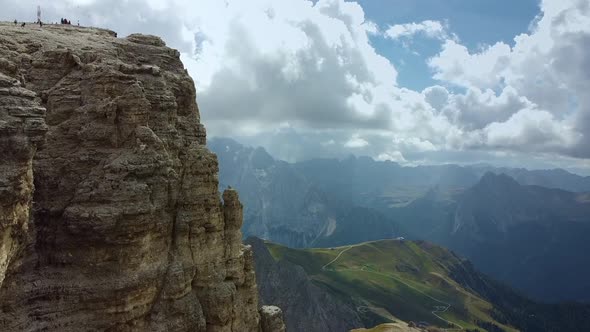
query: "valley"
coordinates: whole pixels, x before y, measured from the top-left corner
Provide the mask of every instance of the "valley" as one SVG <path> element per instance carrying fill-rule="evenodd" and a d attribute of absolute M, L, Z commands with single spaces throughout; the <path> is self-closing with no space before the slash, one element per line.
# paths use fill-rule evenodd
<path fill-rule="evenodd" d="M 448 276 L 450 270 L 461 264 L 460 260 L 448 253 L 436 257 L 428 251 L 426 243 L 418 243 L 407 241 L 386 240 L 338 248 L 314 249 L 303 251 L 295 251 L 276 245 L 268 244 L 271 254 L 278 259 L 286 259 L 303 267 L 311 276 L 314 281 L 330 289 L 335 293 L 351 296 L 365 324 L 369 326 L 390 321 L 391 317 L 404 321 L 427 322 L 431 325 L 451 329 L 477 328 L 476 321 L 485 321 L 502 327 L 507 331 L 515 330 L 495 321 L 491 316 L 492 304 L 466 290 Z M 328 262 L 318 268 L 318 263 Z"/>
<path fill-rule="evenodd" d="M 417 325 L 451 331 L 584 331 L 588 326 L 583 317 L 590 314 L 590 306 L 568 306 L 567 313 L 558 305 L 539 304 L 526 298 L 474 269 L 470 262 L 443 248 L 423 241 L 383 240 L 340 247 L 305 249 L 292 249 L 266 241 L 263 247 L 254 244 L 255 260 L 268 252 L 277 264 L 286 263 L 303 268 L 310 281 L 325 291 L 330 300 L 355 311 L 360 318 L 364 327 L 395 323 L 400 326 Z M 287 313 L 285 317 L 288 326 L 293 315 L 300 317 L 300 313 L 289 312 L 290 306 L 298 306 L 297 298 L 282 304 Z M 259 269 L 258 284 L 265 288 L 269 281 L 264 269 Z M 324 316 L 317 314 L 315 318 L 321 322 Z M 272 283 L 282 282 L 274 276 Z M 294 327 L 292 331 L 304 331 Z M 257 242 L 249 239 L 249 243 Z"/>

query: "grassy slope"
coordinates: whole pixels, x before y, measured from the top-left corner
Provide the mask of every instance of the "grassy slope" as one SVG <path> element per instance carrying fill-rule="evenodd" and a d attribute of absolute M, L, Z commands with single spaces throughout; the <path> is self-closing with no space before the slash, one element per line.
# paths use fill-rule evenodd
<path fill-rule="evenodd" d="M 380 325 L 370 329 L 363 329 L 365 328 L 352 330 L 351 332 L 422 332 L 422 330 L 420 329 L 408 327 L 406 323 L 388 323 Z"/>
<path fill-rule="evenodd" d="M 461 262 L 456 256 L 442 248 L 422 242 L 385 240 L 356 245 L 347 250 L 349 246 L 336 248 L 296 250 L 269 243 L 267 245 L 275 259 L 285 259 L 303 267 L 313 280 L 329 289 L 338 296 L 350 296 L 360 312 L 364 312 L 364 319 L 368 325 L 390 321 L 392 316 L 405 321 L 425 321 L 440 327 L 452 327 L 446 322 L 436 317 L 432 312 L 438 306 L 452 305 L 446 312 L 438 313 L 444 319 L 452 322 L 465 328 L 476 329 L 475 320 L 491 322 L 509 331 L 514 330 L 495 321 L 489 316 L 493 305 L 464 289 L 449 277 L 450 269 Z M 323 270 L 322 266 L 334 260 L 342 250 L 346 250 L 336 261 Z"/>

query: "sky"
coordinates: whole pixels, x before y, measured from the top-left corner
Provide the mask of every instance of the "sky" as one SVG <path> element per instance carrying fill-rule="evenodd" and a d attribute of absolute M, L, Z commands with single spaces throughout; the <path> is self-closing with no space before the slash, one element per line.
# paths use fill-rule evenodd
<path fill-rule="evenodd" d="M 535 168 L 562 168 L 590 176 L 590 78 L 590 0 L 361 0 L 355 1 L 333 0 L 62 0 L 13 1 L 0 0 L 1 20 L 35 20 L 37 3 L 42 6 L 44 21 L 58 21 L 63 15 L 74 22 L 113 29 L 121 36 L 136 32 L 160 35 L 170 47 L 180 50 L 184 64 L 195 81 L 201 116 L 210 136 L 232 137 L 245 144 L 264 147 L 277 158 L 290 161 L 321 157 L 369 156 L 379 160 L 390 160 L 406 165 L 451 163 L 486 163 L 503 166 Z"/>

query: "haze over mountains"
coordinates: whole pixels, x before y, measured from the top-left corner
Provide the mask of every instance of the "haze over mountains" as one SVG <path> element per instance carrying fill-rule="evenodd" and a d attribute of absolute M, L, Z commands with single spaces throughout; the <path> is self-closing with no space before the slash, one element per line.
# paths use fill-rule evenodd
<path fill-rule="evenodd" d="M 391 210 L 397 220 L 401 221 L 411 238 L 424 238 L 443 245 L 458 252 L 472 260 L 481 270 L 539 299 L 551 301 L 578 300 L 587 302 L 590 298 L 590 283 L 588 278 L 590 271 L 586 254 L 590 248 L 587 238 L 590 234 L 590 206 L 587 194 L 570 192 L 537 186 L 523 186 L 505 174 L 497 175 L 488 172 L 476 185 L 460 193 L 446 197 L 440 189 L 435 189 L 403 208 Z"/>
<path fill-rule="evenodd" d="M 378 239 L 384 236 L 391 237 L 397 234 L 391 221 L 376 210 L 356 205 L 343 191 L 336 195 L 331 191 L 321 187 L 321 183 L 294 165 L 273 159 L 264 149 L 245 147 L 230 139 L 213 139 L 208 143 L 210 148 L 217 153 L 220 166 L 220 186 L 232 186 L 244 193 L 241 197 L 245 207 L 243 232 L 245 237 L 252 235 L 263 237 L 293 247 L 308 247 L 345 244 L 361 240 L 365 241 Z M 365 233 L 360 235 L 354 219 L 363 216 L 366 222 L 371 223 L 372 227 L 364 229 Z M 350 231 L 355 233 L 354 238 L 349 238 Z"/>
<path fill-rule="evenodd" d="M 452 165 L 405 167 L 392 162 L 382 162 L 364 157 L 352 157 L 345 159 L 315 159 L 293 164 L 276 160 L 263 149 L 246 147 L 230 139 L 218 138 L 210 140 L 209 147 L 218 155 L 220 167 L 220 184 L 235 187 L 241 192 L 245 210 L 244 236 L 254 235 L 292 247 L 328 247 L 402 236 L 408 238 L 427 240 L 443 245 L 472 260 L 478 269 L 538 299 L 548 301 L 590 301 L 590 272 L 585 254 L 590 249 L 585 240 L 590 234 L 590 194 L 590 177 L 583 177 L 561 170 L 535 170 L 496 168 L 485 165 L 463 166 Z"/>

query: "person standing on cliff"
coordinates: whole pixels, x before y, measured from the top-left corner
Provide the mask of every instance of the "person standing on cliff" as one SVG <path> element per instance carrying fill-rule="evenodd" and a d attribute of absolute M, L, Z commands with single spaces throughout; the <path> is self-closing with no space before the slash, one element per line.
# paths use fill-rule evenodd
<path fill-rule="evenodd" d="M 15 18 L 14 23 L 14 25 L 17 26 L 18 22 Z"/>

